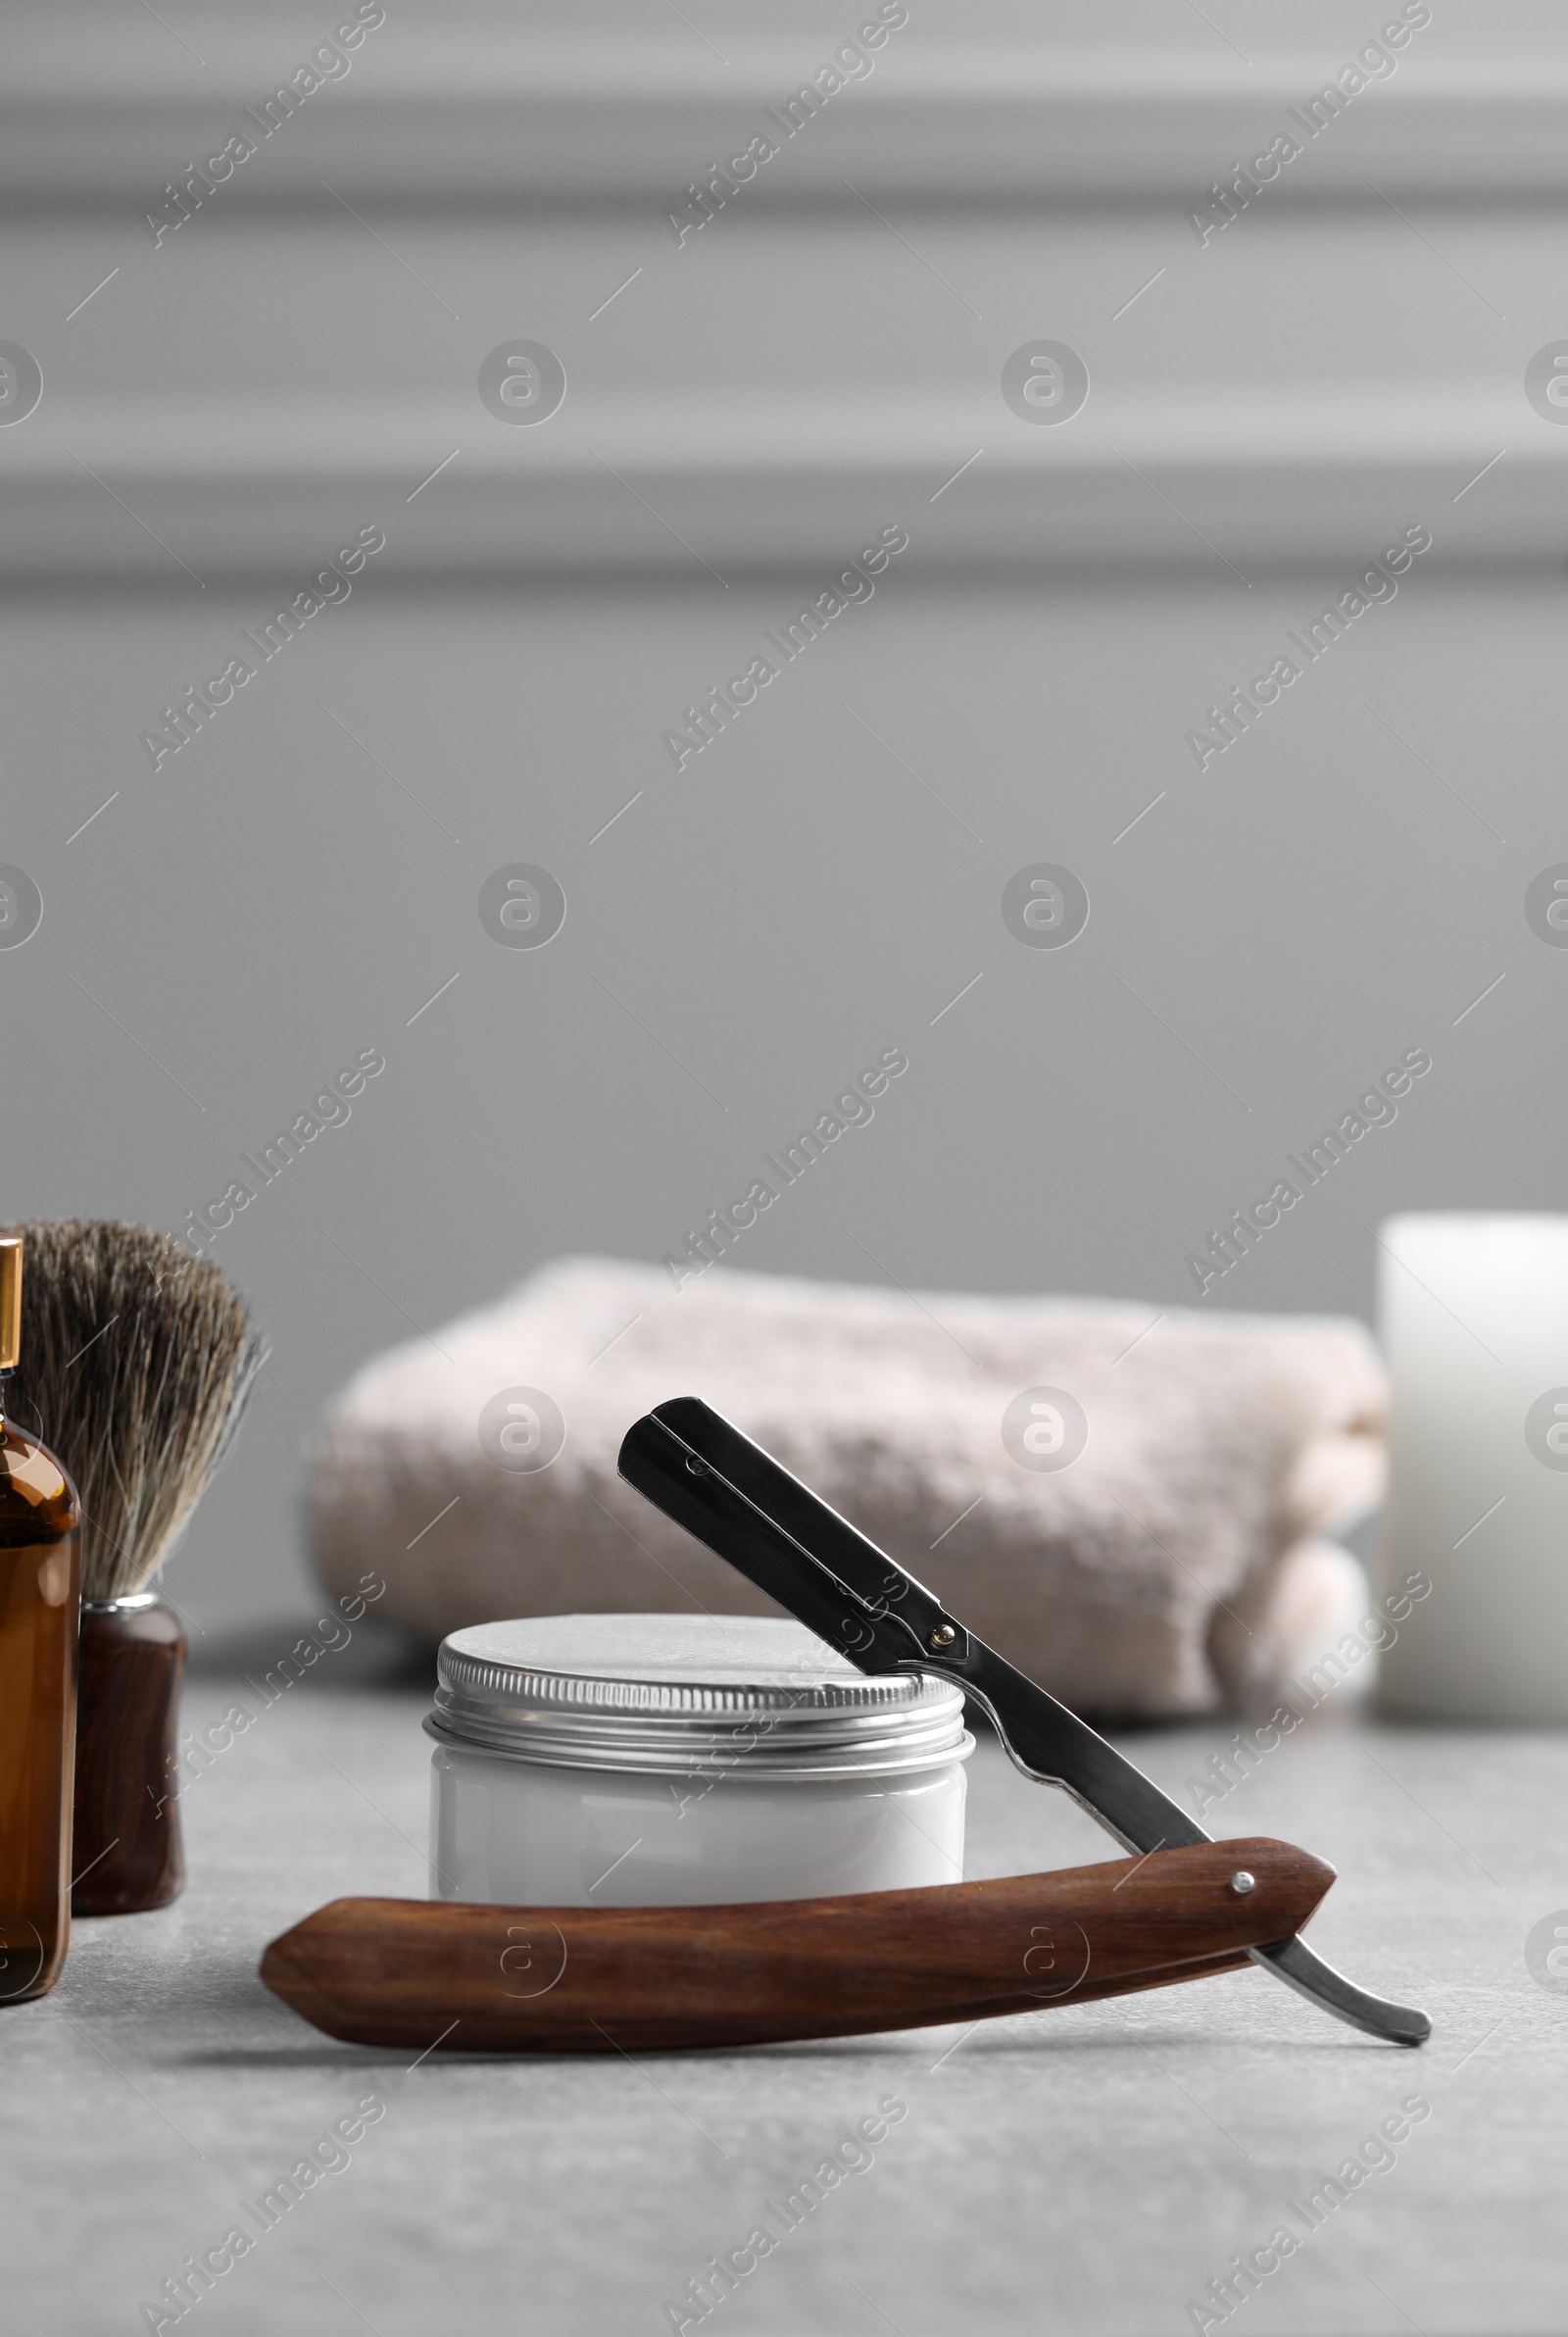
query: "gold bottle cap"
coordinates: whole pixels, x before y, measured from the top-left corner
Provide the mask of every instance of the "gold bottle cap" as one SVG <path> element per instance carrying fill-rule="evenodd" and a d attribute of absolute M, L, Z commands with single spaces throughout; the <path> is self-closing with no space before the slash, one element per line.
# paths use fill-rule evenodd
<path fill-rule="evenodd" d="M 23 1243 L 21 1236 L 0 1237 L 0 1371 L 15 1368 L 20 1359 Z"/>

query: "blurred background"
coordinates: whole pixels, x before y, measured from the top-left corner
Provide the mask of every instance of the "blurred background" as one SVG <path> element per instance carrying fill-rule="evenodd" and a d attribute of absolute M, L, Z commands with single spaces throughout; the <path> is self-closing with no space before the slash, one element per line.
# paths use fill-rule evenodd
<path fill-rule="evenodd" d="M 881 1049 L 910 1060 L 875 1119 L 745 1241 L 749 1268 L 909 1287 L 1370 1315 L 1378 1220 L 1391 1209 L 1562 1206 L 1564 957 L 1526 917 L 1526 890 L 1568 852 L 1552 677 L 1561 655 L 1568 441 L 1537 357 L 1568 333 L 1559 268 L 1565 29 L 1545 6 L 1102 0 L 1101 6 L 705 0 L 343 8 L 169 0 L 17 15 L 0 107 L 0 180 L 12 214 L 0 302 L 6 782 L 2 859 L 42 895 L 38 929 L 0 953 L 5 1216 L 108 1215 L 183 1231 L 362 1050 L 386 1068 L 207 1249 L 246 1291 L 273 1348 L 249 1425 L 169 1577 L 200 1628 L 220 1634 L 299 1614 L 313 1596 L 299 1519 L 304 1446 L 323 1403 L 359 1364 L 568 1251 L 657 1263 Z M 1432 1071 L 1203 1303 L 1185 1261 L 1404 1051 Z M 698 754 L 664 740 L 886 530 L 908 545 Z M 1091 913 L 1070 949 L 1022 947 L 1001 907 L 1010 877 L 1043 862 L 1074 871 Z M 519 862 L 551 871 L 567 913 L 548 949 L 501 947 L 477 907 L 487 877 Z M 1290 644 L 1372 561 L 1419 533 L 1431 546 L 1314 660 Z M 379 536 L 351 584 L 263 658 L 254 638 L 341 549 Z M 565 394 L 522 427 L 495 386 L 513 342 L 553 355 Z M 1211 709 L 1293 653 L 1304 672 L 1220 753 Z M 172 712 L 241 653 L 259 670 L 175 751 Z M 778 112 L 866 23 L 881 32 L 816 111 Z M 1039 341 L 1073 355 L 1054 413 L 1017 389 Z M 1340 110 L 1299 111 L 1371 42 L 1384 56 Z M 760 137 L 778 149 L 745 180 L 728 166 Z"/>

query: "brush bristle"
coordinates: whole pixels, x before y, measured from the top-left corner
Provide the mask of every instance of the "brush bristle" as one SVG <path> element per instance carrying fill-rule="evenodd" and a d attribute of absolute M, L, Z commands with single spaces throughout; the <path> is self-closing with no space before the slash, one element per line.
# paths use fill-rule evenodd
<path fill-rule="evenodd" d="M 159 1231 L 112 1221 L 34 1221 L 3 1228 L 24 1238 L 21 1360 L 5 1391 L 5 1412 L 24 1430 L 34 1430 L 62 1461 L 77 1487 L 82 1507 L 82 1599 L 104 1602 L 139 1591 L 195 1507 L 228 1446 L 265 1353 L 240 1298 L 218 1269 Z"/>

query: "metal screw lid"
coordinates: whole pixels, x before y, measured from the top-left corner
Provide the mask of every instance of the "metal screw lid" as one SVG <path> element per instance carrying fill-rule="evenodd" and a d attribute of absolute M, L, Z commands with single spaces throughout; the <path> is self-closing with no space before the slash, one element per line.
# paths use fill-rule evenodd
<path fill-rule="evenodd" d="M 20 1359 L 22 1285 L 24 1246 L 22 1236 L 0 1236 L 0 1371 L 16 1368 Z"/>
<path fill-rule="evenodd" d="M 966 1757 L 974 1743 L 963 1727 L 961 1690 L 946 1680 L 913 1672 L 867 1678 L 797 1621 L 746 1616 L 594 1615 L 524 1618 L 476 1626 L 450 1635 L 439 1648 L 436 1710 L 424 1725 L 434 1738 L 548 1765 L 682 1774 L 724 1767 L 775 1781 L 930 1768 Z"/>

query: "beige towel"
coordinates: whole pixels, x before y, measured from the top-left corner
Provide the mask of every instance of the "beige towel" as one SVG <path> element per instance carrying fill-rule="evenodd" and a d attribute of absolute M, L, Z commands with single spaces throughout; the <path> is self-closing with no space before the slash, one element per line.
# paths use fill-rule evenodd
<path fill-rule="evenodd" d="M 1083 1712 L 1149 1718 L 1256 1706 L 1348 1625 L 1366 1599 L 1359 1567 L 1320 1533 L 1365 1513 L 1381 1489 L 1385 1381 L 1367 1333 L 1346 1320 L 1181 1313 L 1120 1304 L 888 1292 L 714 1270 L 677 1292 L 659 1268 L 571 1259 L 535 1274 L 498 1303 L 368 1364 L 329 1412 L 314 1460 L 309 1509 L 316 1561 L 328 1591 L 347 1591 L 373 1568 L 389 1586 L 376 1611 L 435 1638 L 480 1619 L 569 1611 L 773 1611 L 745 1581 L 618 1480 L 614 1457 L 627 1426 L 662 1400 L 696 1393 L 730 1417 L 936 1592 L 1014 1664 Z M 501 1397 L 540 1390 L 558 1406 L 565 1440 L 548 1467 L 549 1407 L 509 1415 Z"/>

